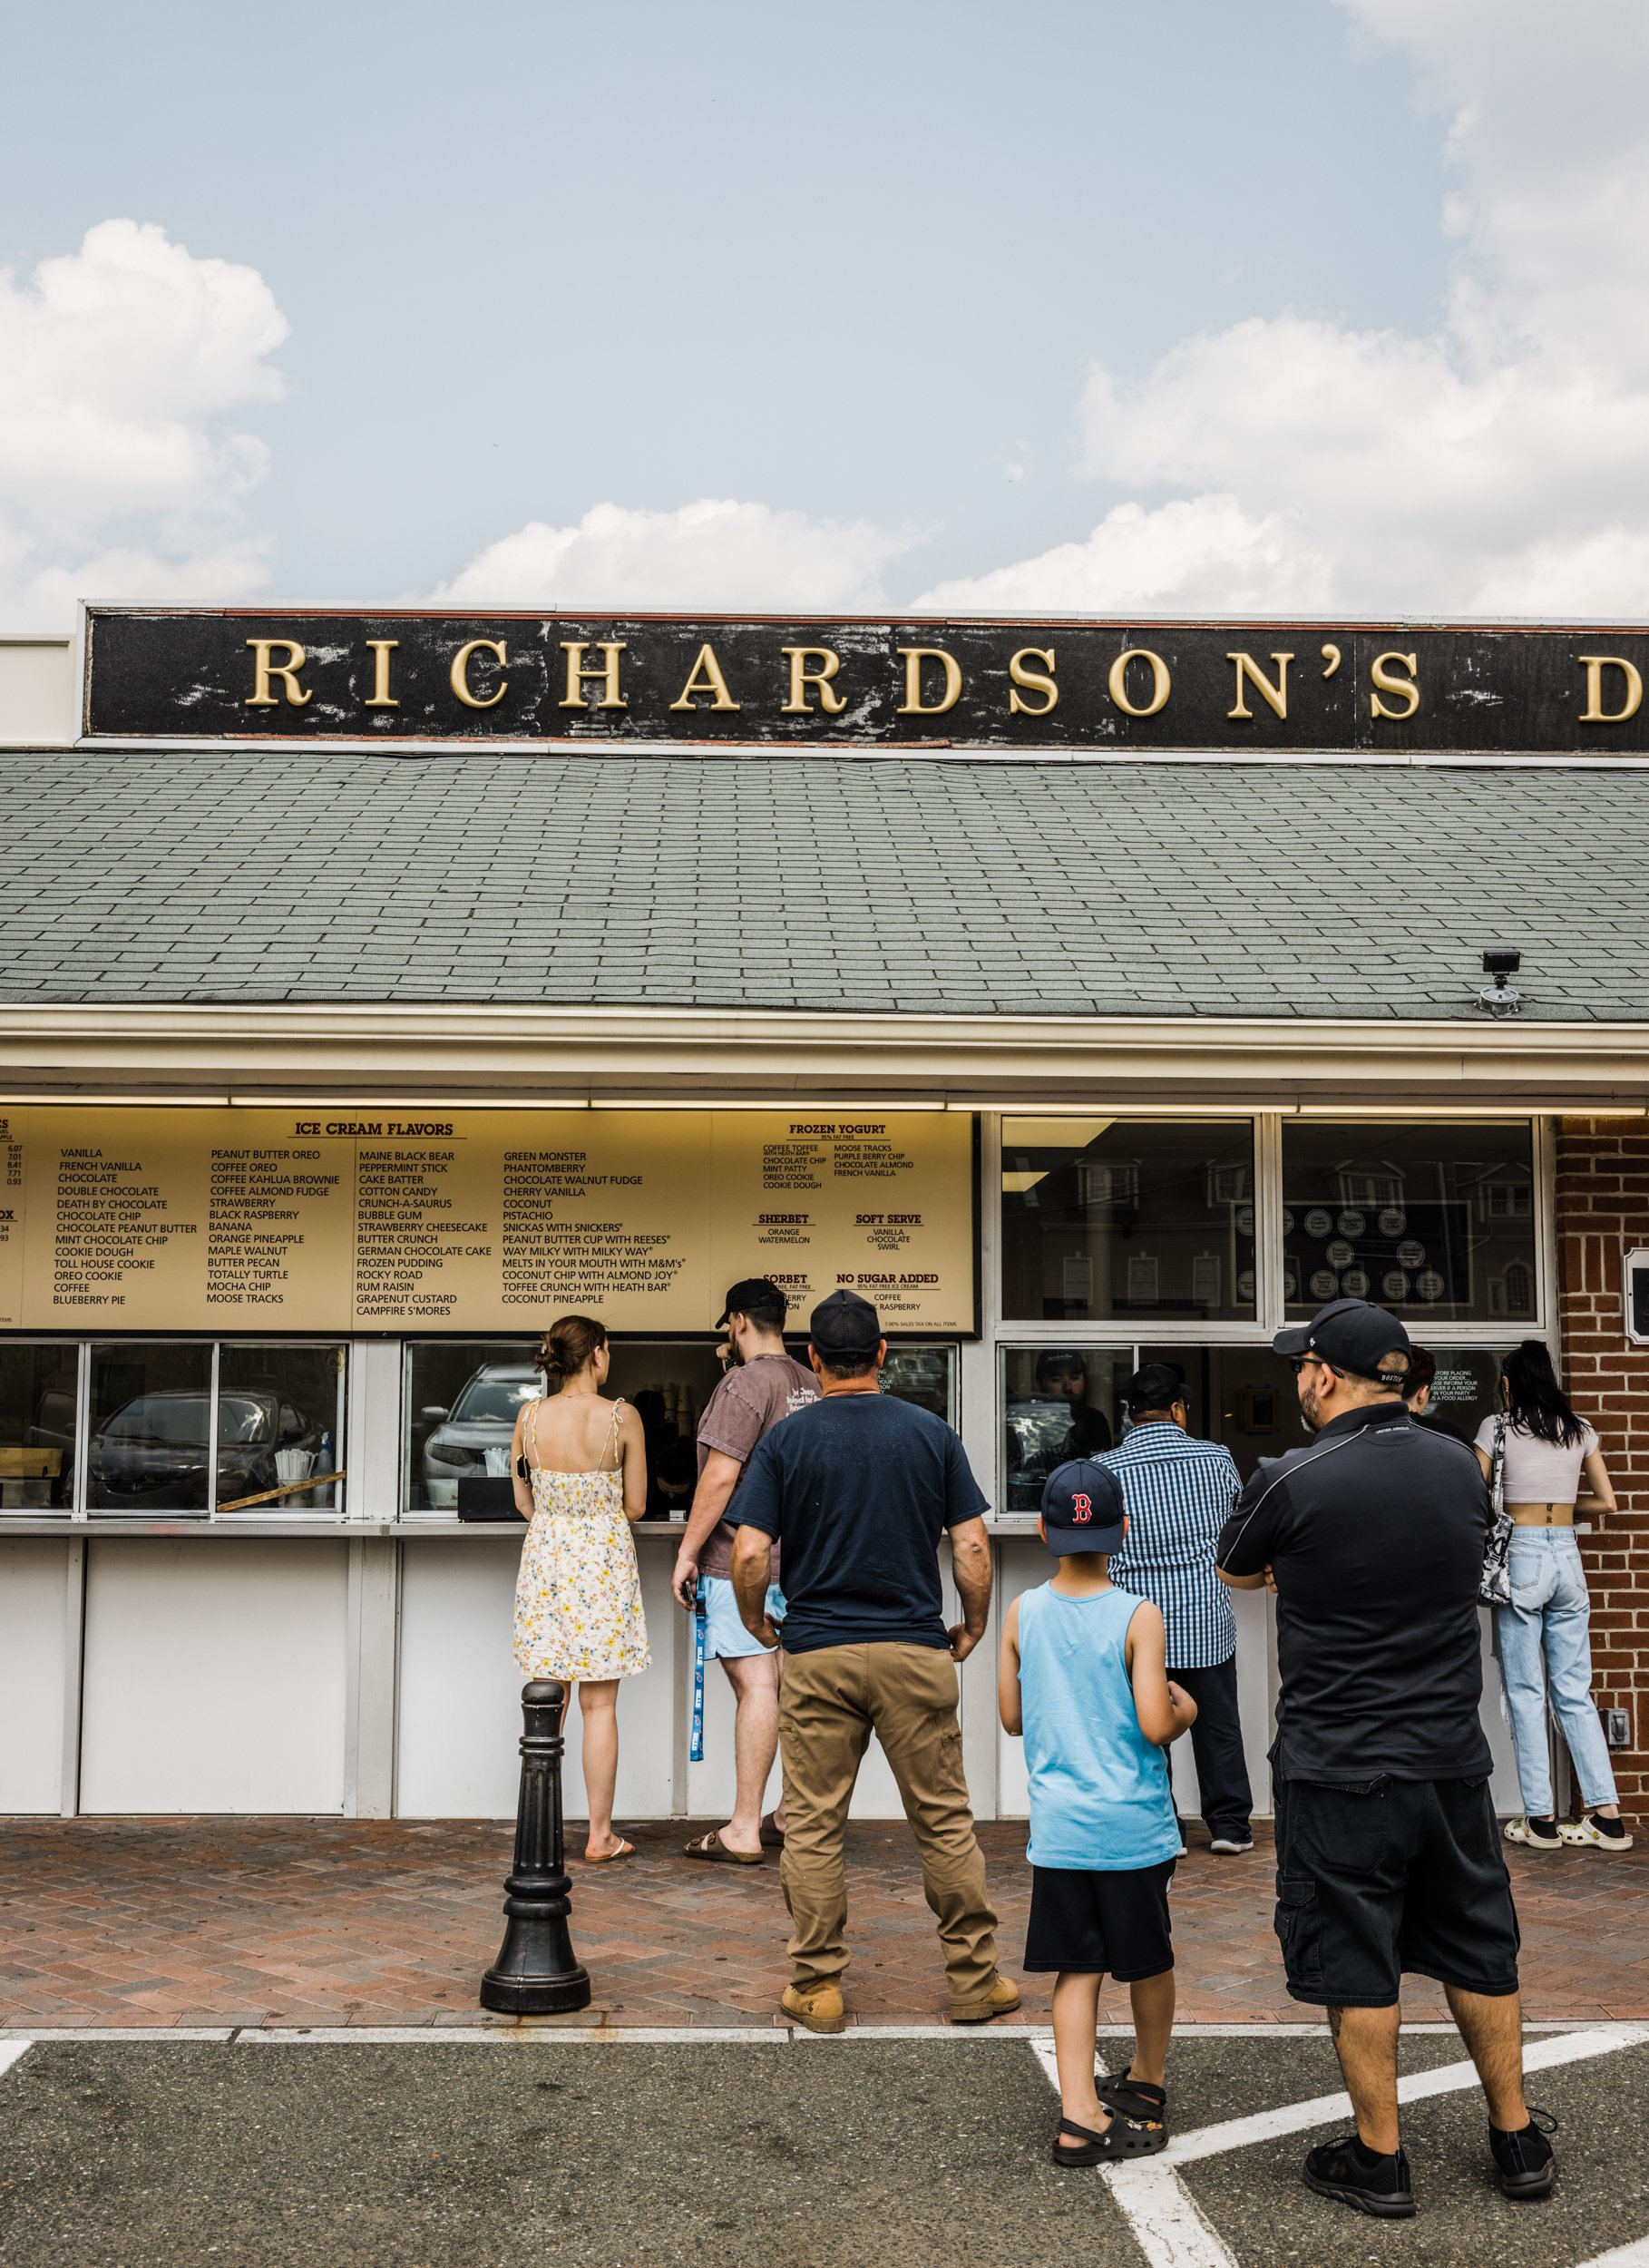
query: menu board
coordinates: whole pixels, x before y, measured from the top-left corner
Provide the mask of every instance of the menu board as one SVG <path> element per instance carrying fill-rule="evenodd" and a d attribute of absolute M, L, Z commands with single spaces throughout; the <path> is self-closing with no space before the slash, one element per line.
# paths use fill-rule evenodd
<path fill-rule="evenodd" d="M 799 1314 L 844 1284 L 873 1300 L 889 1332 L 971 1331 L 974 1321 L 971 1119 L 961 1114 L 904 1112 L 850 1119 L 743 1111 L 473 1110 L 421 1119 L 218 1108 L 28 1106 L 0 1112 L 0 1327 L 54 1330 L 526 1332 L 572 1308 L 623 1331 L 701 1331 L 713 1325 L 727 1286 L 746 1276 L 772 1276 Z"/>

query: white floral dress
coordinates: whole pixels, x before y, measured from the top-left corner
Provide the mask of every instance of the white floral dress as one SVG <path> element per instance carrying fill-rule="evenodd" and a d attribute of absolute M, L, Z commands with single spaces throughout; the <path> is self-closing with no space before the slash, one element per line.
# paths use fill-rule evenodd
<path fill-rule="evenodd" d="M 579 1473 L 544 1470 L 535 1461 L 535 1403 L 527 1409 L 523 1439 L 535 1508 L 522 1549 L 514 1607 L 514 1657 L 524 1676 L 568 1682 L 609 1680 L 639 1675 L 650 1666 L 635 1545 L 623 1509 L 621 1475 L 618 1466 L 619 1425 L 624 1403 L 615 1403 L 611 1436 L 600 1467 Z"/>

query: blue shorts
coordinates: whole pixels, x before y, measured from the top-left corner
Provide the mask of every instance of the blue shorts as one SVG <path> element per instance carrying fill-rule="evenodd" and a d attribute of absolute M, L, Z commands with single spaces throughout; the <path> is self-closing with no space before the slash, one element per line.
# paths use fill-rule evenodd
<path fill-rule="evenodd" d="M 706 1659 L 746 1657 L 770 1655 L 775 1650 L 764 1647 L 746 1628 L 739 1614 L 734 1586 L 729 1579 L 701 1575 L 700 1579 L 706 1602 Z M 769 1584 L 766 1595 L 766 1612 L 776 1625 L 781 1625 L 787 1608 L 780 1587 Z"/>

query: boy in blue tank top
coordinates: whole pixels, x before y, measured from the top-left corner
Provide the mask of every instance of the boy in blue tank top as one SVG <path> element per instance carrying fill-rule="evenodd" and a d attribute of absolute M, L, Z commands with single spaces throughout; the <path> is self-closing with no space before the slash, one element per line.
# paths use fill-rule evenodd
<path fill-rule="evenodd" d="M 1026 1740 L 1033 1883 L 1025 1968 L 1057 1972 L 1051 2009 L 1062 2111 L 1051 2154 L 1059 2165 L 1080 2166 L 1159 2151 L 1166 2143 L 1165 2062 L 1176 2004 L 1167 1891 L 1181 1846 L 1165 1749 L 1195 1720 L 1195 1704 L 1166 1677 L 1166 1630 L 1159 1608 L 1113 1585 L 1107 1569 L 1128 1528 L 1119 1481 L 1107 1466 L 1079 1458 L 1059 1466 L 1044 1487 L 1039 1531 L 1059 1564 L 1051 1580 L 1017 1598 L 1006 1616 L 1000 1674 L 1000 1709 L 1005 1730 Z M 1137 2039 L 1127 2074 L 1095 2083 L 1099 1988 L 1106 1973 L 1128 1985 Z"/>

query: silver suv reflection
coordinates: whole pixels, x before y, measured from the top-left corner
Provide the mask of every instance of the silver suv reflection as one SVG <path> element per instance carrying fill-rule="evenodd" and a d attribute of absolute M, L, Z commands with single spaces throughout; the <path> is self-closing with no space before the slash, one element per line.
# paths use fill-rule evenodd
<path fill-rule="evenodd" d="M 423 1448 L 424 1478 L 430 1508 L 449 1510 L 456 1507 L 458 1481 L 487 1473 L 487 1449 L 508 1451 L 517 1414 L 523 1403 L 542 1394 L 542 1378 L 535 1366 L 519 1362 L 484 1364 L 469 1377 L 452 1406 L 427 1405 L 419 1413 L 422 1421 L 434 1426 Z"/>

